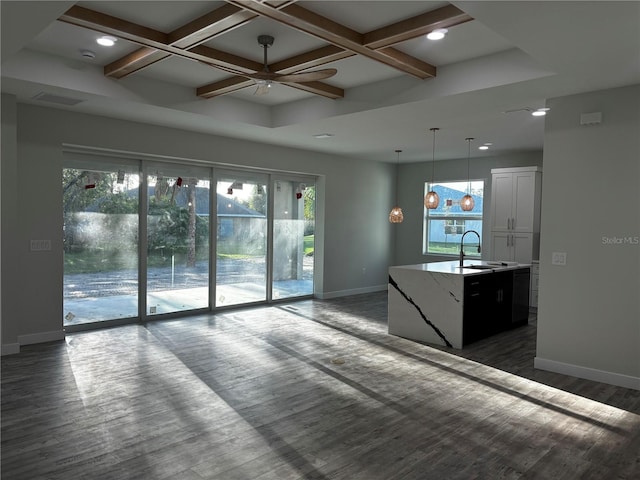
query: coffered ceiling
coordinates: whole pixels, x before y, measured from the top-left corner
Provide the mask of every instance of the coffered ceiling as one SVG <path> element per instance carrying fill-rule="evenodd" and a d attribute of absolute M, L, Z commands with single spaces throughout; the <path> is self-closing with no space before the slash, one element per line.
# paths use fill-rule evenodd
<path fill-rule="evenodd" d="M 395 161 L 395 148 L 403 149 L 403 161 L 431 160 L 429 127 L 440 127 L 438 159 L 467 157 L 466 137 L 475 137 L 474 146 L 491 141 L 493 150 L 471 152 L 474 157 L 542 149 L 544 118 L 532 117 L 526 109 L 543 107 L 547 98 L 640 82 L 640 2 L 494 2 L 368 1 L 318 1 L 296 0 L 11 2 L 2 0 L 2 92 L 15 94 L 23 102 L 378 161 Z M 257 40 L 261 34 L 274 37 L 273 45 L 267 49 L 269 77 L 335 69 L 336 73 L 317 80 L 292 75 L 259 90 L 257 81 L 247 76 L 263 70 L 264 50 Z M 438 41 L 427 40 L 424 35 L 439 27 L 448 29 L 446 37 Z M 101 47 L 95 40 L 104 34 L 117 38 L 114 47 Z M 321 140 L 313 136 L 326 133 L 332 135 Z"/>

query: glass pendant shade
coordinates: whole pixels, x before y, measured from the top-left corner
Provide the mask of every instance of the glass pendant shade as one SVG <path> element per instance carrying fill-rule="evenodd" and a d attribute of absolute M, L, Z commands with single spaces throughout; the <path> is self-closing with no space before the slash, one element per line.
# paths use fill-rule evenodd
<path fill-rule="evenodd" d="M 393 207 L 389 215 L 389 222 L 394 223 L 402 223 L 402 222 L 404 218 L 402 210 L 399 206 L 394 206 L 396 207 Z"/>
<path fill-rule="evenodd" d="M 472 211 L 474 207 L 475 203 L 473 198 L 471 195 L 467 194 L 461 199 L 460 205 L 462 210 L 465 211 Z"/>
<path fill-rule="evenodd" d="M 439 205 L 439 196 L 436 192 L 432 190 L 427 193 L 424 200 L 424 204 L 426 208 L 431 209 L 436 209 Z"/>

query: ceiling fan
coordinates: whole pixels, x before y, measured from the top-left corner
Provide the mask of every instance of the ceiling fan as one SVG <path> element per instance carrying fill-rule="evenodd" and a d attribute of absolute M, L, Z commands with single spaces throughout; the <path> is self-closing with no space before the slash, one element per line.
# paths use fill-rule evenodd
<path fill-rule="evenodd" d="M 270 71 L 268 67 L 267 54 L 267 49 L 274 44 L 274 37 L 269 35 L 259 35 L 257 39 L 259 44 L 263 47 L 264 55 L 263 70 L 250 74 L 242 74 L 243 76 L 255 80 L 258 86 L 254 94 L 259 95 L 268 93 L 269 88 L 273 82 L 284 83 L 303 83 L 317 81 L 334 76 L 338 71 L 333 68 L 298 73 L 286 74 L 280 74 Z"/>

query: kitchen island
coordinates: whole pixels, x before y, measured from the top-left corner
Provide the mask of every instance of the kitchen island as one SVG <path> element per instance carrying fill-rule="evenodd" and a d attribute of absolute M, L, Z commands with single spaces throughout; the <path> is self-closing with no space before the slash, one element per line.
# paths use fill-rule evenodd
<path fill-rule="evenodd" d="M 456 348 L 460 348 L 477 340 L 527 323 L 529 298 L 530 266 L 509 262 L 491 262 L 476 260 L 464 260 L 464 267 L 459 267 L 459 261 L 448 261 L 390 267 L 388 291 L 388 333 L 406 338 Z"/>

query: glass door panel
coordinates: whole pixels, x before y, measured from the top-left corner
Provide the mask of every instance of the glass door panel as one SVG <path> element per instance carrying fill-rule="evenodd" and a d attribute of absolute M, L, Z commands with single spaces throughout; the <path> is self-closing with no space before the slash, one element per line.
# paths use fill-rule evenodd
<path fill-rule="evenodd" d="M 274 198 L 273 278 L 272 287 L 272 299 L 280 299 L 313 294 L 313 275 L 315 212 L 315 185 L 298 181 L 282 180 L 276 180 L 273 194 Z"/>
<path fill-rule="evenodd" d="M 108 165 L 101 163 L 99 168 L 92 169 L 93 162 L 87 160 L 73 165 L 82 168 L 63 168 L 62 177 L 64 226 L 63 235 L 64 261 L 63 326 L 70 326 L 138 316 L 138 241 L 139 173 L 137 165 Z"/>
<path fill-rule="evenodd" d="M 162 171 L 156 170 L 154 174 L 147 175 L 148 190 L 147 241 L 147 279 L 146 292 L 147 316 L 205 308 L 209 307 L 209 229 L 210 183 L 208 170 L 189 167 L 163 166 Z"/>
<path fill-rule="evenodd" d="M 250 176 L 245 172 L 221 172 L 217 180 L 216 288 L 215 306 L 220 307 L 267 300 L 267 264 L 266 260 L 267 250 L 267 185 L 266 176 L 254 175 Z"/>

